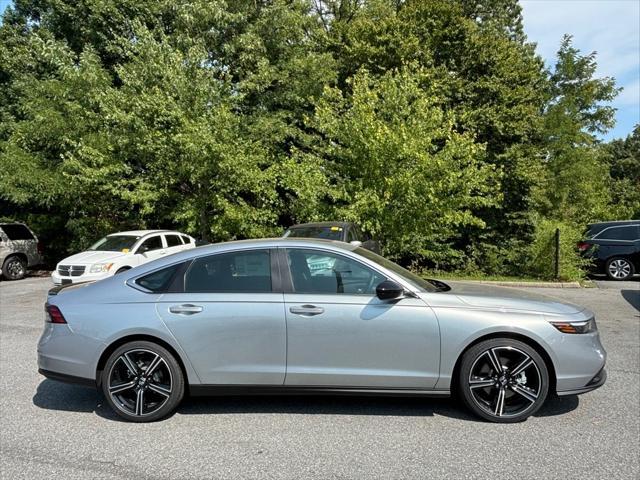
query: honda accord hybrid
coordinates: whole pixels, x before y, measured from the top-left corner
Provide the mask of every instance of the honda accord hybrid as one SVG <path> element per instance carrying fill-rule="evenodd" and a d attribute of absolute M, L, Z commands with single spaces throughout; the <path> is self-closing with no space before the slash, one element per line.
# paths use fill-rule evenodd
<path fill-rule="evenodd" d="M 449 285 L 436 280 L 427 280 L 366 249 L 342 242 L 302 239 L 273 239 L 222 243 L 176 253 L 95 283 L 60 286 L 50 290 L 45 308 L 45 327 L 37 348 L 39 372 L 52 379 L 89 385 L 102 391 L 108 404 L 122 418 L 135 422 L 156 421 L 174 412 L 185 395 L 332 394 L 444 397 L 455 394 L 478 416 L 493 422 L 520 422 L 536 412 L 550 395 L 574 395 L 594 390 L 606 382 L 605 357 L 593 313 L 585 308 L 513 289 L 461 284 Z"/>

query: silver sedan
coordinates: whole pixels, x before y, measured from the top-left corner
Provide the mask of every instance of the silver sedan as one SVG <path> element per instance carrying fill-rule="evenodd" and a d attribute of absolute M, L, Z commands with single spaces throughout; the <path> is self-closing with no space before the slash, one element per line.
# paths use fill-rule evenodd
<path fill-rule="evenodd" d="M 582 307 L 515 290 L 458 284 L 451 286 L 435 280 L 424 279 L 363 248 L 340 242 L 297 239 L 273 239 L 235 242 L 206 246 L 169 256 L 96 283 L 57 287 L 49 292 L 44 331 L 38 345 L 38 370 L 49 378 L 99 387 L 115 412 L 127 420 L 140 422 L 157 420 L 173 412 L 185 395 L 294 394 L 409 395 L 431 397 L 458 395 L 476 415 L 493 422 L 520 422 L 537 411 L 549 395 L 574 395 L 592 390 L 604 384 L 606 354 L 601 344 L 593 313 Z"/>

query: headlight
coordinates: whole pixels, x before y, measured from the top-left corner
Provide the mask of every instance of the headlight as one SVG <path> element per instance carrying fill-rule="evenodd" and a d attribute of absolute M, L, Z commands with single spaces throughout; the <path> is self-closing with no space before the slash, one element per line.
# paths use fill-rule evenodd
<path fill-rule="evenodd" d="M 90 273 L 97 273 L 108 272 L 112 266 L 114 264 L 112 263 L 107 263 L 103 264 L 96 264 L 92 265 L 90 269 Z"/>
<path fill-rule="evenodd" d="M 562 333 L 573 334 L 584 334 L 593 332 L 597 330 L 595 318 L 590 319 L 585 321 L 571 322 L 549 322 L 557 329 Z"/>

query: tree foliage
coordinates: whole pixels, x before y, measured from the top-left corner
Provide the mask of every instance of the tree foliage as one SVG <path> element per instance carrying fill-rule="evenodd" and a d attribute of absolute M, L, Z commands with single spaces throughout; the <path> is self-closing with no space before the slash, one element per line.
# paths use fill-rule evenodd
<path fill-rule="evenodd" d="M 613 110 L 608 104 L 618 92 L 612 79 L 595 78 L 595 54 L 582 55 L 567 36 L 561 41 L 556 68 L 548 72 L 523 32 L 521 11 L 517 0 L 259 0 L 215 1 L 99 0 L 16 0 L 3 16 L 0 41 L 0 214 L 30 221 L 52 247 L 53 258 L 88 244 L 98 235 L 126 228 L 176 228 L 212 241 L 274 235 L 293 222 L 342 218 L 356 221 L 381 240 L 385 254 L 405 262 L 445 268 L 476 268 L 491 273 L 512 273 L 532 264 L 525 245 L 543 236 L 554 221 L 574 229 L 587 221 L 639 215 L 638 127 L 630 138 L 603 145 L 596 138 L 613 126 Z"/>

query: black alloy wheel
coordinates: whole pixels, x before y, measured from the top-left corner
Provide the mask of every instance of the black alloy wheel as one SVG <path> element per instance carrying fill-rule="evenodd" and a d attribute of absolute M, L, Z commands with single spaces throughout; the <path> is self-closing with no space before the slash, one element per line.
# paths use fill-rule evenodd
<path fill-rule="evenodd" d="M 114 351 L 109 358 L 102 373 L 101 383 L 103 392 L 109 404 L 118 415 L 127 420 L 137 422 L 148 422 L 160 419 L 174 411 L 184 395 L 184 378 L 180 367 L 173 355 L 163 347 L 154 343 L 145 341 L 136 341 L 124 345 Z"/>
<path fill-rule="evenodd" d="M 533 348 L 523 342 L 506 338 L 488 340 L 475 345 L 464 354 L 460 370 L 459 387 L 465 404 L 477 415 L 492 422 L 509 423 L 523 421 L 538 410 L 546 399 L 549 388 L 549 375 L 545 362 Z"/>

